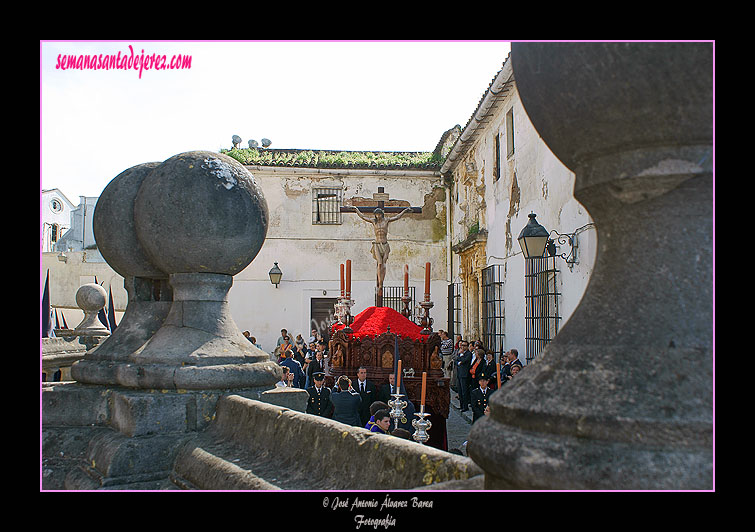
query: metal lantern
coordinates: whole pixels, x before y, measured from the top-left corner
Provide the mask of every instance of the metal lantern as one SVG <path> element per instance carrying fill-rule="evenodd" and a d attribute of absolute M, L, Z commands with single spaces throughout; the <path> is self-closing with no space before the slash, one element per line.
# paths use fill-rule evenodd
<path fill-rule="evenodd" d="M 549 239 L 549 232 L 541 225 L 537 222 L 535 213 L 530 213 L 528 222 L 519 235 L 518 240 L 525 258 L 538 258 L 543 256 Z"/>
<path fill-rule="evenodd" d="M 281 282 L 282 272 L 278 266 L 276 261 L 273 268 L 269 272 L 270 279 L 272 284 L 274 284 L 277 289 L 280 282 Z"/>

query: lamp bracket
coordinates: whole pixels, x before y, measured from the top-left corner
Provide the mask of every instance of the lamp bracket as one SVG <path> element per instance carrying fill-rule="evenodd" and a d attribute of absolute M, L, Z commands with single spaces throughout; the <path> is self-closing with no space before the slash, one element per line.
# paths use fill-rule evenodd
<path fill-rule="evenodd" d="M 546 248 L 549 255 L 561 257 L 567 264 L 567 265 L 571 271 L 573 269 L 573 265 L 578 263 L 577 256 L 578 243 L 577 242 L 576 233 L 566 234 L 562 234 L 553 229 L 550 233 Z M 557 254 L 555 245 L 558 244 L 559 248 L 568 245 L 569 249 L 568 252 Z"/>

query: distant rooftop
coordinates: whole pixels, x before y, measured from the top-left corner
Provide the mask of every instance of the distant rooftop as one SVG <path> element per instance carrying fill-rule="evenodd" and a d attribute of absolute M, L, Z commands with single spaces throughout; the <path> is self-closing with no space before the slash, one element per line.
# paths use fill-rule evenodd
<path fill-rule="evenodd" d="M 439 170 L 443 160 L 436 152 L 395 152 L 373 151 L 350 151 L 293 149 L 251 148 L 221 149 L 221 152 L 246 165 L 252 165 L 286 167 L 321 168 L 389 169 L 396 169 Z"/>

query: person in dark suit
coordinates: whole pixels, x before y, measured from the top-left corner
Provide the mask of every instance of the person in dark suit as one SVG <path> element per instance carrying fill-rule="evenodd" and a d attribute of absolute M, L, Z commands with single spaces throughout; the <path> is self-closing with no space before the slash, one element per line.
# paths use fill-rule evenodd
<path fill-rule="evenodd" d="M 518 352 L 516 349 L 512 349 L 505 353 L 506 361 L 502 366 L 501 370 L 502 376 L 501 375 L 502 384 L 510 380 L 512 375 L 511 370 L 512 366 L 517 365 L 521 368 L 524 366 L 518 358 Z"/>
<path fill-rule="evenodd" d="M 497 380 L 497 370 L 496 365 L 494 360 L 494 356 L 492 352 L 487 352 L 485 355 L 484 362 L 482 368 L 479 372 L 480 375 L 486 375 L 489 380 L 488 385 L 494 390 L 496 389 L 495 385 Z"/>
<path fill-rule="evenodd" d="M 325 369 L 324 364 L 323 354 L 322 350 L 317 350 L 310 356 L 310 361 L 307 367 L 307 376 L 310 382 L 315 382 L 313 377 L 315 373 L 322 372 L 324 373 Z"/>
<path fill-rule="evenodd" d="M 338 380 L 331 396 L 331 401 L 334 407 L 332 419 L 348 425 L 364 427 L 366 422 L 362 423 L 360 416 L 360 409 L 362 401 L 360 394 L 353 390 L 350 379 L 343 374 Z"/>
<path fill-rule="evenodd" d="M 473 423 L 481 417 L 485 415 L 485 410 L 487 409 L 490 395 L 492 391 L 488 386 L 489 378 L 485 375 L 480 375 L 478 381 L 480 386 L 474 389 L 473 389 L 470 395 L 473 415 Z"/>
<path fill-rule="evenodd" d="M 411 422 L 415 419 L 414 414 L 416 409 L 413 403 L 409 400 L 407 392 L 402 381 L 400 387 L 400 393 L 404 395 L 398 399 L 402 401 L 406 401 L 407 405 L 403 410 L 404 415 L 400 420 L 399 418 L 398 428 L 402 428 L 410 431 L 414 430 Z M 378 400 L 386 404 L 390 401 L 394 401 L 394 397 L 390 394 L 394 393 L 395 387 L 395 375 L 392 373 L 388 375 L 389 383 L 385 384 L 382 386 L 378 395 Z"/>
<path fill-rule="evenodd" d="M 511 363 L 510 361 L 511 366 L 518 365 L 521 369 L 523 366 L 522 362 L 518 359 L 518 351 L 515 349 L 511 349 L 510 352 L 510 357 Z"/>
<path fill-rule="evenodd" d="M 309 397 L 306 409 L 306 413 L 329 418 L 333 416 L 333 404 L 331 400 L 331 390 L 324 385 L 324 380 L 325 376 L 324 372 L 315 372 L 312 376 L 314 381 L 314 385 L 307 389 Z"/>
<path fill-rule="evenodd" d="M 460 411 L 465 412 L 469 410 L 470 399 L 468 390 L 469 388 L 470 376 L 469 372 L 473 356 L 472 352 L 469 348 L 469 341 L 462 340 L 460 343 L 460 350 L 456 361 L 459 392 Z"/>
<path fill-rule="evenodd" d="M 395 398 L 391 395 L 395 392 L 395 374 L 391 373 L 388 376 L 389 382 L 381 386 L 380 390 L 378 394 L 378 399 L 386 403 L 387 403 Z M 400 389 L 400 393 L 404 396 L 401 400 L 407 400 L 407 393 L 403 382 L 401 382 Z"/>
<path fill-rule="evenodd" d="M 373 382 L 367 379 L 367 371 L 366 367 L 362 366 L 358 368 L 357 375 L 357 380 L 354 384 L 356 390 L 359 394 L 361 398 L 360 416 L 361 422 L 361 426 L 365 426 L 371 417 L 370 410 L 370 406 L 374 401 L 378 400 L 378 392 L 377 388 Z"/>

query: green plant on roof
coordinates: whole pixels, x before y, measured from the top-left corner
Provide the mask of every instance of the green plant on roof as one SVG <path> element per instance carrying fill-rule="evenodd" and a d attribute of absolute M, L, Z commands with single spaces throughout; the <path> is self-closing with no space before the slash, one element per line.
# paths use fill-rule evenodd
<path fill-rule="evenodd" d="M 421 167 L 442 164 L 442 158 L 430 152 L 391 152 L 329 151 L 297 150 L 269 150 L 253 148 L 220 149 L 220 152 L 232 157 L 243 164 L 252 165 L 278 165 L 328 167 L 333 166 L 366 167 Z"/>

